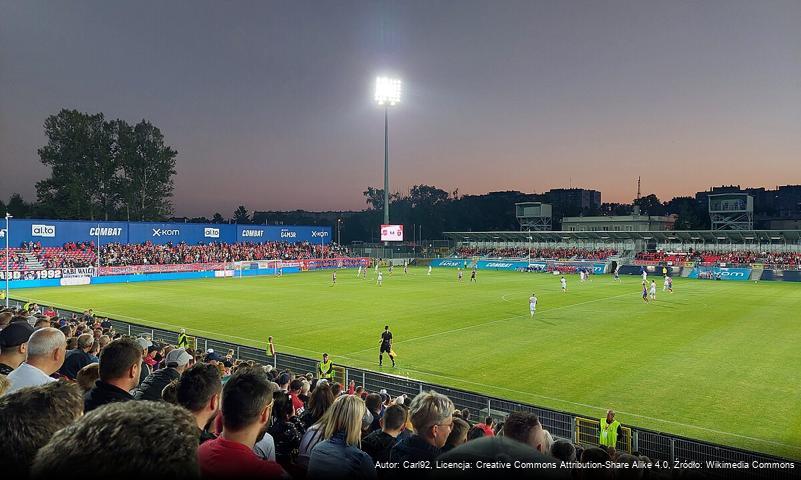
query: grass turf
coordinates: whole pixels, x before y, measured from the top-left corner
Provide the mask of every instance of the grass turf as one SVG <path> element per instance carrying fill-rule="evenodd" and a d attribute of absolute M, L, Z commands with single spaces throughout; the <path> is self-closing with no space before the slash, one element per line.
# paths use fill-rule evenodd
<path fill-rule="evenodd" d="M 393 332 L 398 368 L 382 367 L 387 372 L 595 417 L 611 406 L 623 423 L 797 459 L 801 459 L 801 347 L 801 330 L 798 323 L 801 306 L 801 287 L 791 283 L 722 282 L 675 279 L 675 295 L 663 293 L 660 279 L 656 302 L 642 303 L 639 277 L 624 277 L 621 284 L 604 275 L 582 284 L 575 275 L 568 276 L 568 293 L 561 293 L 558 278 L 551 275 L 479 271 L 477 284 L 456 281 L 455 269 L 435 269 L 430 278 L 424 269 L 411 269 L 407 276 L 398 268 L 392 277 L 385 270 L 383 287 L 378 287 L 371 271 L 366 280 L 358 279 L 354 270 L 339 270 L 337 284 L 331 286 L 331 272 L 312 272 L 280 277 L 252 277 L 31 289 L 16 291 L 14 297 L 79 309 L 92 307 L 101 314 L 160 327 L 186 327 L 189 332 L 264 348 L 268 334 L 274 336 L 277 350 L 316 358 L 326 350 L 336 363 L 378 370 L 379 335 L 387 323 Z M 535 319 L 529 319 L 528 297 L 535 291 L 540 301 Z"/>

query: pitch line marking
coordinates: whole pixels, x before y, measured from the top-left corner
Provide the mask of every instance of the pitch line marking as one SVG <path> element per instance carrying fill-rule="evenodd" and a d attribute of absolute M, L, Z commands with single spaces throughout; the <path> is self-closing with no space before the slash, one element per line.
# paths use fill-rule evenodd
<path fill-rule="evenodd" d="M 661 419 L 626 411 L 618 410 L 618 413 L 648 420 L 734 437 L 785 447 L 797 450 L 801 450 L 800 446 L 730 432 L 722 431 L 685 423 Z M 454 379 L 462 383 L 492 389 L 496 389 L 518 394 L 541 398 L 563 403 L 602 411 L 606 411 L 608 407 L 602 407 L 594 405 L 562 399 L 555 397 L 512 389 L 496 385 L 492 385 L 461 379 Z M 260 343 L 260 340 L 197 329 L 190 329 L 193 331 L 253 342 Z M 115 317 L 126 318 L 176 328 L 185 328 L 172 324 L 144 319 L 136 317 L 114 314 Z M 433 373 L 407 368 L 406 371 L 451 380 L 455 378 Z M 56 304 L 49 302 L 40 302 L 29 297 L 28 300 L 47 305 L 81 311 L 78 307 L 62 304 Z M 319 354 L 317 351 L 308 349 L 283 345 L 285 348 Z M 347 356 L 355 353 L 334 355 L 338 357 L 359 362 L 364 361 Z M 508 320 L 504 319 L 482 324 L 483 325 Z M 420 381 L 412 378 L 406 377 L 407 380 Z M 108 313 L 97 310 L 97 314 Z M 472 326 L 463 328 L 474 328 Z M 510 318 L 518 318 L 519 316 Z M 627 294 L 617 295 L 622 296 Z"/>

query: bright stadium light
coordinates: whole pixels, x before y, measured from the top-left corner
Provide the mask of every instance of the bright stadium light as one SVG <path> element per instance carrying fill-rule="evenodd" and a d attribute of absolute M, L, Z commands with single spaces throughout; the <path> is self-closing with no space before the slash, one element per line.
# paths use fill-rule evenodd
<path fill-rule="evenodd" d="M 401 80 L 388 77 L 376 77 L 375 101 L 381 106 L 386 105 L 393 106 L 400 102 L 401 90 Z"/>
<path fill-rule="evenodd" d="M 384 224 L 389 224 L 389 190 L 388 167 L 388 108 L 399 103 L 401 94 L 401 79 L 386 77 L 376 77 L 375 100 L 379 106 L 383 106 L 385 111 L 385 160 L 384 165 L 385 169 L 384 182 Z"/>

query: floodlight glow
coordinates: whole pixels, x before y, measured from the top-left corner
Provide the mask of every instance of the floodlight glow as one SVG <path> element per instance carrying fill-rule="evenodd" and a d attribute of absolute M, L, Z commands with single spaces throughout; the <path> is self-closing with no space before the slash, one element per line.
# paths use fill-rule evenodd
<path fill-rule="evenodd" d="M 401 94 L 401 80 L 387 77 L 377 77 L 376 80 L 375 101 L 380 105 L 386 105 L 393 106 L 399 103 Z"/>

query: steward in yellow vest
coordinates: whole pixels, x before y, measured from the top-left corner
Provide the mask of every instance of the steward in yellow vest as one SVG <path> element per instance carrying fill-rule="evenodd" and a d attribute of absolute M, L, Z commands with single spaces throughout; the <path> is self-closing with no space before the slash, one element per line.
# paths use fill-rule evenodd
<path fill-rule="evenodd" d="M 181 329 L 180 333 L 178 337 L 177 346 L 179 348 L 183 348 L 185 349 L 189 347 L 189 341 L 184 329 Z"/>
<path fill-rule="evenodd" d="M 329 358 L 327 353 L 324 353 L 322 362 L 319 363 L 318 370 L 318 378 L 323 379 L 331 380 L 333 377 L 333 362 Z"/>
<path fill-rule="evenodd" d="M 616 448 L 618 435 L 621 427 L 620 422 L 614 420 L 615 414 L 613 410 L 608 410 L 606 418 L 600 418 L 600 433 L 599 444 L 604 447 Z"/>

